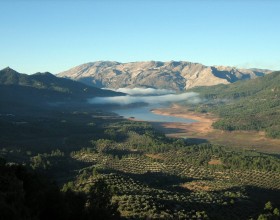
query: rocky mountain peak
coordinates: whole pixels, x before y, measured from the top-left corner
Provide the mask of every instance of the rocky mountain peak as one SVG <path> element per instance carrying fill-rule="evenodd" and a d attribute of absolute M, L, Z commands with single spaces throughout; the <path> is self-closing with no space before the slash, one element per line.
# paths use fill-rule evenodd
<path fill-rule="evenodd" d="M 9 74 L 13 73 L 17 73 L 18 75 L 18 72 L 8 66 L 8 67 L 5 68 L 1 70 L 0 69 L 0 73 L 11 73 Z"/>
<path fill-rule="evenodd" d="M 265 75 L 271 71 L 267 70 L 239 69 L 235 67 L 221 66 L 206 66 L 202 64 L 183 61 L 172 61 L 167 62 L 155 61 L 137 62 L 121 63 L 113 61 L 101 61 L 88 63 L 80 65 L 58 74 L 58 76 L 72 79 L 80 81 L 89 85 L 93 85 L 101 88 L 105 87 L 115 89 L 123 87 L 149 87 L 163 89 L 172 89 L 178 91 L 182 91 L 193 87 L 202 86 L 209 86 L 219 84 L 227 84 L 242 80 L 254 78 Z"/>

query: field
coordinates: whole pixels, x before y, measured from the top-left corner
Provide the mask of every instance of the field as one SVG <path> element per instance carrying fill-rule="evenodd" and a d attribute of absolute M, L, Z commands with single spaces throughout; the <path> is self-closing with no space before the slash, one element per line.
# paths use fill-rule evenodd
<path fill-rule="evenodd" d="M 22 163 L 29 169 L 42 174 L 55 181 L 64 192 L 70 189 L 77 193 L 84 193 L 88 195 L 92 186 L 101 179 L 107 183 L 113 193 L 112 202 L 116 202 L 122 219 L 246 219 L 251 218 L 256 219 L 262 212 L 264 204 L 271 200 L 273 207 L 280 207 L 280 160 L 278 156 L 209 143 L 194 135 L 192 140 L 186 139 L 169 138 L 155 130 L 150 123 L 126 120 L 111 114 L 97 110 L 88 109 L 83 111 L 54 112 L 47 115 L 30 116 L 2 116 L 0 121 L 2 125 L 1 130 L 1 150 L 0 155 L 9 162 Z M 204 125 L 211 122 L 213 116 L 207 115 Z M 177 115 L 182 109 L 175 105 Z M 205 127 L 203 135 L 208 135 L 208 131 Z M 191 143 L 199 140 L 200 144 Z"/>
<path fill-rule="evenodd" d="M 231 155 L 233 152 L 224 151 L 222 148 L 209 145 L 202 145 L 198 147 L 193 146 L 178 150 L 171 150 L 166 152 L 143 155 L 141 151 L 133 151 L 126 155 L 121 157 L 117 156 L 122 152 L 121 150 L 115 155 L 82 150 L 72 155 L 75 159 L 91 164 L 93 166 L 83 170 L 82 175 L 83 177 L 73 183 L 75 190 L 86 190 L 93 181 L 97 178 L 105 178 L 115 192 L 114 200 L 119 202 L 121 214 L 127 218 L 143 219 L 147 218 L 172 219 L 244 219 L 249 216 L 254 217 L 254 213 L 262 204 L 257 205 L 255 198 L 262 200 L 270 200 L 277 201 L 279 194 L 280 184 L 280 176 L 278 171 L 269 171 L 265 169 L 252 166 L 248 164 L 243 167 L 242 163 L 236 167 L 231 167 L 229 160 L 226 155 Z M 240 152 L 235 156 L 256 157 L 261 156 L 258 153 Z M 244 210 L 241 216 L 239 210 Z M 250 210 L 245 210 L 246 206 Z M 126 153 L 129 149 L 124 150 Z M 218 211 L 222 208 L 222 212 Z"/>

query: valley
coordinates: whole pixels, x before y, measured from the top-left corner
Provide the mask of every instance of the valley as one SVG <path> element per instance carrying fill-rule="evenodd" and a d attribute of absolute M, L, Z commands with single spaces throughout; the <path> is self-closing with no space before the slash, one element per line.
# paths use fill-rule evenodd
<path fill-rule="evenodd" d="M 29 169 L 45 175 L 50 179 L 55 179 L 63 192 L 88 193 L 90 188 L 99 180 L 105 181 L 112 190 L 112 201 L 118 203 L 118 210 L 123 219 L 141 219 L 152 218 L 169 219 L 173 218 L 194 219 L 227 219 L 236 218 L 245 219 L 249 217 L 257 218 L 266 202 L 271 200 L 275 207 L 279 207 L 279 174 L 280 166 L 279 157 L 246 150 L 207 143 L 196 144 L 188 143 L 188 140 L 168 138 L 154 130 L 150 123 L 141 121 L 130 121 L 111 114 L 88 108 L 83 111 L 48 113 L 48 117 L 42 115 L 37 117 L 7 116 L 1 118 L 1 156 L 11 163 L 25 163 Z M 22 120 L 26 123 L 13 123 Z M 243 210 L 241 216 L 239 210 Z"/>
<path fill-rule="evenodd" d="M 57 0 L 0 0 L 0 34 L 0 220 L 280 220 L 280 46 L 279 41 L 280 1 L 243 1 L 167 0 L 163 1 Z"/>
<path fill-rule="evenodd" d="M 127 94 L 95 88 L 67 79 L 58 78 L 50 74 L 22 75 L 10 69 L 0 70 L 0 102 L 0 171 L 0 185 L 0 209 L 5 219 L 30 218 L 37 216 L 41 219 L 53 219 L 58 216 L 62 219 L 92 219 L 93 215 L 108 219 L 257 219 L 261 215 L 277 217 L 277 211 L 280 206 L 280 176 L 279 139 L 268 137 L 264 130 L 235 130 L 217 129 L 214 125 L 225 118 L 212 109 L 234 106 L 244 101 L 242 97 L 225 103 L 210 99 L 215 96 L 216 87 L 206 87 L 207 92 L 202 88 L 198 88 L 200 92 L 171 93 L 167 90 L 136 89 L 140 94 Z M 278 73 L 263 77 L 258 83 L 266 83 L 259 92 L 266 97 L 275 96 L 278 89 L 268 81 L 273 81 L 277 86 Z M 232 84 L 222 89 L 230 92 L 221 93 L 228 98 L 233 94 L 238 95 L 231 87 L 239 84 Z M 247 96 L 256 95 L 247 81 L 240 86 L 246 86 Z M 266 115 L 262 118 L 265 126 L 271 121 L 277 126 L 277 120 Z M 272 98 L 276 117 L 278 107 Z M 265 212 L 263 207 L 269 205 L 273 207 Z M 263 108 L 270 105 L 269 101 L 262 104 Z"/>

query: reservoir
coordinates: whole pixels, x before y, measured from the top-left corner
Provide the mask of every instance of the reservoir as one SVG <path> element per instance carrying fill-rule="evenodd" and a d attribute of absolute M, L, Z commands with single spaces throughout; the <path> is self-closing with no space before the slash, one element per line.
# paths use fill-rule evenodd
<path fill-rule="evenodd" d="M 114 109 L 113 112 L 125 118 L 133 118 L 137 120 L 145 121 L 158 122 L 167 122 L 172 123 L 170 122 L 189 123 L 196 122 L 195 120 L 191 119 L 180 118 L 178 117 L 155 114 L 150 110 L 161 107 L 167 107 L 165 106 L 161 106 L 157 105 L 153 106 L 149 105 L 147 106 L 141 106 L 125 108 L 118 109 Z"/>

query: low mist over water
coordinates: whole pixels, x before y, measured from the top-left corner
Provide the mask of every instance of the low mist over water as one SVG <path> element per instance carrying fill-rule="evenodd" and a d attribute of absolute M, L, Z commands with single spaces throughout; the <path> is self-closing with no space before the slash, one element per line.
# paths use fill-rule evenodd
<path fill-rule="evenodd" d="M 154 105 L 157 104 L 166 104 L 174 102 L 186 101 L 190 103 L 198 103 L 202 101 L 199 97 L 198 93 L 194 93 L 194 92 L 175 94 L 175 91 L 171 90 L 160 89 L 142 88 L 135 88 L 131 89 L 127 88 L 121 88 L 115 91 L 117 91 L 126 93 L 127 95 L 123 96 L 107 97 L 97 97 L 90 99 L 89 98 L 89 103 L 94 104 L 111 104 L 126 105 L 136 103 L 145 103 Z"/>
<path fill-rule="evenodd" d="M 173 90 L 162 89 L 146 88 L 120 88 L 114 91 L 121 92 L 125 93 L 129 95 L 159 95 L 174 94 L 177 92 Z"/>
<path fill-rule="evenodd" d="M 159 89 L 145 88 L 135 88 L 131 89 L 127 88 L 121 88 L 115 91 L 123 92 L 128 94 L 124 96 L 108 97 L 96 97 L 89 100 L 89 103 L 93 104 L 102 105 L 106 105 L 110 104 L 114 105 L 118 105 L 121 107 L 115 107 L 112 111 L 126 118 L 134 118 L 140 120 L 150 121 L 165 122 L 175 122 L 190 123 L 195 121 L 190 119 L 181 118 L 170 116 L 154 114 L 151 110 L 156 108 L 160 108 L 167 107 L 171 104 L 175 102 L 185 101 L 191 103 L 197 103 L 202 102 L 198 95 L 199 94 L 193 92 L 176 94 L 176 92 L 172 90 Z M 141 102 L 143 105 L 136 104 Z"/>

